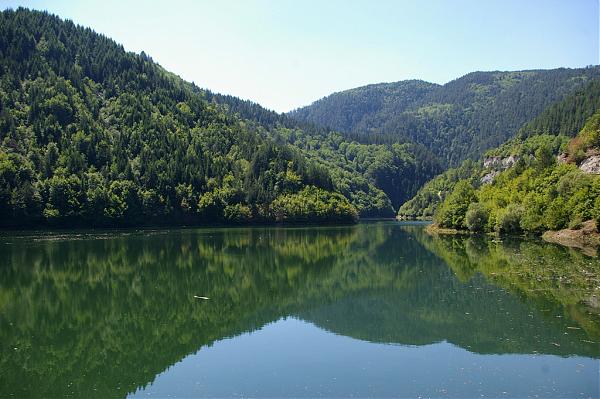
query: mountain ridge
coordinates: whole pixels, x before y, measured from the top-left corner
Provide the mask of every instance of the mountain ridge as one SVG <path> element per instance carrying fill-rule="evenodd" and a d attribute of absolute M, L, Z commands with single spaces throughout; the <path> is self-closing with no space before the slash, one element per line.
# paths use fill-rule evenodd
<path fill-rule="evenodd" d="M 348 134 L 365 135 L 389 135 L 423 144 L 451 166 L 455 166 L 467 158 L 477 158 L 487 149 L 495 147 L 513 136 L 522 125 L 535 117 L 549 105 L 562 99 L 589 81 L 600 76 L 600 67 L 593 66 L 584 68 L 562 68 L 543 70 L 472 72 L 441 85 L 420 81 L 410 80 L 384 84 L 363 86 L 332 94 L 316 101 L 310 105 L 291 111 L 288 115 L 299 120 L 313 122 Z M 381 92 L 371 93 L 383 87 L 405 88 L 416 82 L 428 88 L 424 93 L 418 88 L 408 93 L 408 98 L 388 97 L 387 103 L 375 109 L 369 108 L 354 110 L 368 99 L 387 95 Z M 355 112 L 356 116 L 339 114 Z"/>
<path fill-rule="evenodd" d="M 579 89 L 559 102 L 553 103 L 532 120 L 522 126 L 514 137 L 496 148 L 489 149 L 483 158 L 476 162 L 468 159 L 464 161 L 457 168 L 450 168 L 425 184 L 412 199 L 404 203 L 400 208 L 398 214 L 400 218 L 432 217 L 436 211 L 438 206 L 454 188 L 458 180 L 469 180 L 471 184 L 477 186 L 481 183 L 480 179 L 494 176 L 503 170 L 503 168 L 485 166 L 485 159 L 519 157 L 520 146 L 529 139 L 533 143 L 536 136 L 562 136 L 566 139 L 574 137 L 583 129 L 586 122 L 600 107 L 600 79 L 594 79 L 585 86 Z"/>
<path fill-rule="evenodd" d="M 315 162 L 309 161 L 291 146 L 273 143 L 258 123 L 239 118 L 219 104 L 208 102 L 203 91 L 162 68 L 143 52 L 138 55 L 124 50 L 123 46 L 102 35 L 48 13 L 19 8 L 0 12 L 0 102 L 0 210 L 2 226 L 19 226 L 48 224 L 76 226 L 160 224 L 236 223 L 252 221 L 352 220 L 357 218 L 357 211 L 346 198 L 334 192 L 328 171 Z M 300 209 L 295 205 L 299 197 L 309 207 Z"/>
<path fill-rule="evenodd" d="M 199 88 L 158 65 L 145 53 L 128 52 L 112 39 L 48 13 L 20 8 L 2 12 L 2 35 L 0 39 L 1 71 L 0 87 L 3 112 L 0 116 L 0 159 L 4 167 L 0 171 L 0 210 L 7 225 L 16 225 L 21 218 L 30 224 L 95 225 L 133 224 L 164 221 L 177 224 L 218 223 L 236 223 L 254 221 L 319 221 L 330 212 L 343 211 L 347 220 L 360 216 L 393 216 L 400 203 L 414 194 L 420 185 L 441 171 L 433 156 L 417 145 L 394 146 L 399 140 L 346 139 L 333 132 L 308 122 L 299 122 L 249 101 Z M 309 214 L 299 215 L 298 203 L 306 203 L 307 186 L 315 186 L 323 190 L 321 198 Z"/>
<path fill-rule="evenodd" d="M 268 110 L 251 101 L 202 89 L 158 65 L 145 53 L 128 52 L 114 40 L 75 23 L 44 12 L 21 9 L 3 11 L 0 44 L 0 209 L 4 224 L 18 225 L 22 219 L 31 224 L 88 225 L 127 225 L 163 221 L 174 224 L 321 221 L 332 217 L 337 221 L 368 217 L 394 216 L 398 208 L 415 195 L 425 183 L 451 165 L 511 135 L 475 135 L 484 127 L 499 130 L 493 120 L 504 120 L 503 113 L 517 112 L 504 126 L 512 126 L 550 101 L 600 74 L 600 68 L 549 70 L 543 79 L 533 79 L 539 71 L 505 72 L 474 72 L 442 85 L 416 80 L 374 84 L 330 95 L 323 100 L 353 94 L 345 104 L 353 112 L 340 112 L 342 127 L 364 126 L 366 130 L 338 131 L 317 121 Z M 518 112 L 523 106 L 511 102 L 514 93 L 527 93 L 529 107 L 523 116 Z M 318 193 L 314 204 L 305 196 Z M 491 112 L 498 102 L 503 112 Z M 383 120 L 393 110 L 403 111 Z M 310 203 L 310 209 L 302 209 L 302 203 Z"/>

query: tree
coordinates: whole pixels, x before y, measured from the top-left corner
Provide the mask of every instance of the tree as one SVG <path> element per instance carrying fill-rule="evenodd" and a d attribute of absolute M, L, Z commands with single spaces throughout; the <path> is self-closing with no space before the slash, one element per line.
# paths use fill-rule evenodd
<path fill-rule="evenodd" d="M 505 208 L 499 211 L 497 216 L 495 228 L 497 232 L 502 233 L 517 233 L 522 231 L 521 225 L 521 221 L 524 212 L 523 207 L 519 204 L 511 203 Z"/>
<path fill-rule="evenodd" d="M 466 225 L 465 216 L 470 204 L 475 201 L 475 196 L 474 189 L 470 182 L 461 179 L 456 185 L 452 192 L 444 201 L 439 208 L 435 216 L 435 220 L 440 226 L 444 227 L 460 229 L 465 229 L 469 226 Z"/>
<path fill-rule="evenodd" d="M 471 203 L 468 208 L 465 217 L 465 223 L 467 228 L 471 231 L 476 232 L 480 232 L 484 231 L 488 222 L 489 216 L 489 210 L 483 205 L 479 203 Z"/>

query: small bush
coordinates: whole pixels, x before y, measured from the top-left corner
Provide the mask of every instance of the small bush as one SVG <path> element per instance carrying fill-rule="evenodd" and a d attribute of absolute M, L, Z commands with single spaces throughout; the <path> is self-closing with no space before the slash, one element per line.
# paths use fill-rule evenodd
<path fill-rule="evenodd" d="M 521 221 L 521 228 L 526 231 L 537 232 L 543 231 L 545 227 L 545 221 L 543 216 L 545 205 L 543 198 L 535 193 L 531 193 L 523 200 L 523 215 Z"/>
<path fill-rule="evenodd" d="M 225 219 L 230 221 L 239 223 L 248 221 L 252 219 L 252 212 L 249 206 L 238 203 L 233 205 L 227 205 L 224 210 Z"/>
<path fill-rule="evenodd" d="M 545 215 L 544 213 L 547 228 L 554 230 L 559 230 L 564 228 L 567 224 L 569 220 L 569 213 L 566 208 L 564 199 L 560 196 L 552 201 L 546 210 Z"/>
<path fill-rule="evenodd" d="M 521 226 L 521 220 L 524 214 L 523 207 L 519 204 L 513 204 L 509 204 L 509 205 L 499 212 L 496 223 L 496 231 L 503 233 L 517 233 L 522 231 Z"/>
<path fill-rule="evenodd" d="M 599 231 L 600 229 L 600 197 L 599 195 L 596 199 L 595 204 L 593 211 L 594 219 L 596 220 Z"/>
<path fill-rule="evenodd" d="M 568 225 L 569 229 L 578 229 L 582 227 L 583 221 L 581 217 L 582 216 L 576 215 L 570 220 Z"/>

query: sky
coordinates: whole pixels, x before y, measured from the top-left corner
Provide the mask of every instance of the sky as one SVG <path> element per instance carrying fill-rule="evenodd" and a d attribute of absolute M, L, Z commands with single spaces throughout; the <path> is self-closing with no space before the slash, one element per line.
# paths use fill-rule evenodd
<path fill-rule="evenodd" d="M 51 12 L 110 37 L 130 51 L 146 53 L 168 70 L 204 88 L 254 101 L 270 109 L 282 112 L 306 105 L 330 93 L 373 83 L 418 79 L 442 84 L 473 71 L 539 69 L 562 67 L 580 67 L 599 64 L 599 0 L 276 0 L 171 0 L 167 1 L 139 0 L 34 0 L 24 1 L 0 0 L 0 9 L 22 6 Z"/>

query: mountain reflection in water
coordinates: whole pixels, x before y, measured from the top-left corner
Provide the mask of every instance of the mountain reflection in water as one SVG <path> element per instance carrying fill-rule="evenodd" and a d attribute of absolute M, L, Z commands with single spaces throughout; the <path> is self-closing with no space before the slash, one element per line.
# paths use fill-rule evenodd
<path fill-rule="evenodd" d="M 209 229 L 153 231 L 82 232 L 76 235 L 37 234 L 4 235 L 0 240 L 0 396 L 55 397 L 121 397 L 150 387 L 158 375 L 176 376 L 186 357 L 214 353 L 222 342 L 235 341 L 240 359 L 253 359 L 238 351 L 254 342 L 245 334 L 266 327 L 257 333 L 270 334 L 285 343 L 307 325 L 322 331 L 310 345 L 326 349 L 312 353 L 312 362 L 323 365 L 336 360 L 326 344 L 334 332 L 351 348 L 360 348 L 374 365 L 389 366 L 383 357 L 392 347 L 372 343 L 401 345 L 434 361 L 441 352 L 461 349 L 471 354 L 551 355 L 556 369 L 571 356 L 592 359 L 600 358 L 599 290 L 600 261 L 571 250 L 533 240 L 515 239 L 496 242 L 488 238 L 430 237 L 420 225 L 381 222 L 339 227 Z M 280 377 L 302 385 L 302 371 Z M 348 386 L 359 364 L 347 364 Z M 332 397 L 342 393 L 327 386 L 320 391 Z M 260 396 L 262 392 L 250 389 L 241 395 Z M 597 394 L 598 388 L 582 387 L 582 392 Z M 276 355 L 261 347 L 265 360 Z M 249 381 L 247 387 L 265 381 Z M 495 357 L 484 358 L 492 365 Z M 214 391 L 225 396 L 233 393 Z"/>

